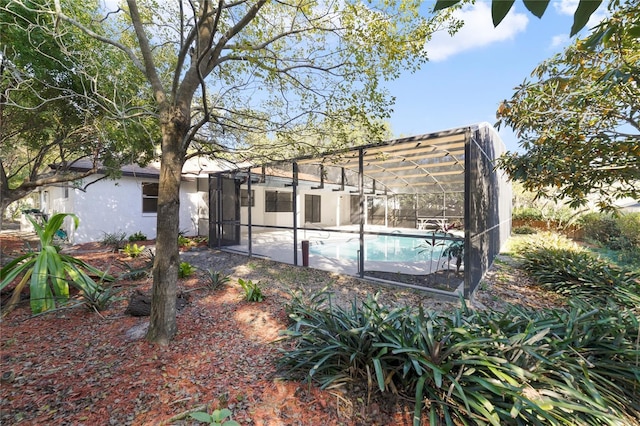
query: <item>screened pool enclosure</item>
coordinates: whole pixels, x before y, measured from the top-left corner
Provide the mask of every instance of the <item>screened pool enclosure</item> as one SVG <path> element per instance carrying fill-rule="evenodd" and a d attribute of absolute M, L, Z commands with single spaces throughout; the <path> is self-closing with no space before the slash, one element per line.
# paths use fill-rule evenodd
<path fill-rule="evenodd" d="M 504 151 L 504 145 L 495 131 L 488 123 L 368 145 L 314 157 L 297 158 L 289 161 L 209 174 L 209 245 L 214 247 L 272 259 L 277 261 L 387 282 L 452 296 L 471 295 L 509 235 L 511 223 L 511 188 L 505 176 L 495 168 L 494 160 Z"/>

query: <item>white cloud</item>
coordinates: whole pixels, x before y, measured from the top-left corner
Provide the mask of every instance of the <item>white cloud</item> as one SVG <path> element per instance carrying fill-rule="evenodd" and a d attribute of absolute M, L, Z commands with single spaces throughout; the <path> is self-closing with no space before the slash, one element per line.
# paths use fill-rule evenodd
<path fill-rule="evenodd" d="M 565 15 L 573 17 L 578 5 L 580 0 L 560 0 L 552 3 L 557 13 L 561 15 Z M 600 23 L 604 19 L 608 16 L 607 2 L 602 2 L 596 11 L 591 15 L 589 20 L 584 29 L 589 30 Z M 569 28 L 566 32 L 569 33 Z"/>
<path fill-rule="evenodd" d="M 426 45 L 427 50 L 431 61 L 443 61 L 450 57 L 467 50 L 484 47 L 494 43 L 512 39 L 519 33 L 525 30 L 529 20 L 526 14 L 517 13 L 512 9 L 500 24 L 494 28 L 489 3 L 479 2 L 456 12 L 456 17 L 464 21 L 464 26 L 452 38 L 446 31 L 437 32 Z"/>
<path fill-rule="evenodd" d="M 551 45 L 551 49 L 557 49 L 557 48 L 569 45 L 571 43 L 571 39 L 569 37 L 568 33 L 564 34 L 557 35 L 552 37 Z"/>
<path fill-rule="evenodd" d="M 552 3 L 556 11 L 561 15 L 573 15 L 578 5 L 579 0 L 563 0 L 559 1 L 552 2 Z"/>

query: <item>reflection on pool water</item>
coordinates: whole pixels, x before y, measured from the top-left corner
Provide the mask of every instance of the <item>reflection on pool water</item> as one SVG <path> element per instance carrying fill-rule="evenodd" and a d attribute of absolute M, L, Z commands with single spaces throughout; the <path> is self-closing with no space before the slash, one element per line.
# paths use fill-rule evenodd
<path fill-rule="evenodd" d="M 435 241 L 429 236 L 422 238 L 416 238 L 397 236 L 378 235 L 376 236 L 366 237 L 364 241 L 365 261 L 396 262 L 422 262 L 440 259 L 444 250 L 450 245 L 452 241 L 435 239 Z M 359 238 L 353 238 L 346 241 L 316 241 L 310 244 L 310 253 L 331 258 L 357 261 L 360 247 Z"/>

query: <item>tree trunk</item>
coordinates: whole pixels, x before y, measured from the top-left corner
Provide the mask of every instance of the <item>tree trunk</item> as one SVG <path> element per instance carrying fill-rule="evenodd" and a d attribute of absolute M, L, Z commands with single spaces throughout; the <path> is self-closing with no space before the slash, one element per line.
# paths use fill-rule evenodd
<path fill-rule="evenodd" d="M 187 128 L 179 113 L 171 119 L 162 122 L 162 131 L 163 135 L 159 187 L 157 219 L 156 253 L 153 271 L 153 281 L 150 324 L 146 337 L 148 341 L 165 345 L 169 343 L 177 331 L 176 316 L 176 302 L 178 271 L 180 263 L 178 245 L 181 172 L 185 156 L 180 146 Z"/>

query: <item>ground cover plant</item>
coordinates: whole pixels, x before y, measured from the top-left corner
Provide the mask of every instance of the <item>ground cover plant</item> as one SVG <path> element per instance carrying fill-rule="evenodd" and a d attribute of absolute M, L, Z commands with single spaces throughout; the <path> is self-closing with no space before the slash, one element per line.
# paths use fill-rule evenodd
<path fill-rule="evenodd" d="M 597 309 L 586 303 L 570 302 L 569 309 L 531 310 L 513 307 L 503 312 L 470 310 L 463 306 L 448 314 L 404 307 L 390 308 L 380 304 L 373 298 L 347 309 L 331 305 L 329 296 L 317 296 L 313 304 L 301 303 L 295 298 L 290 308 L 293 325 L 286 331 L 286 339 L 295 342 L 292 349 L 284 350 L 278 365 L 286 376 L 318 383 L 323 389 L 353 381 L 368 383 L 375 383 L 379 391 L 399 393 L 415 399 L 414 425 L 423 424 L 423 407 L 430 424 L 537 424 L 620 424 L 620 419 L 628 419 L 630 425 L 640 412 L 640 391 L 637 387 L 640 375 L 637 359 L 640 352 L 637 344 L 638 318 L 628 311 Z"/>
<path fill-rule="evenodd" d="M 523 267 L 534 278 L 538 285 L 564 295 L 586 299 L 595 304 L 602 305 L 612 303 L 631 309 L 640 307 L 640 274 L 629 269 L 616 266 L 605 260 L 598 257 L 589 251 L 564 237 L 548 233 L 544 233 L 530 239 L 528 248 L 520 254 L 524 260 Z"/>

